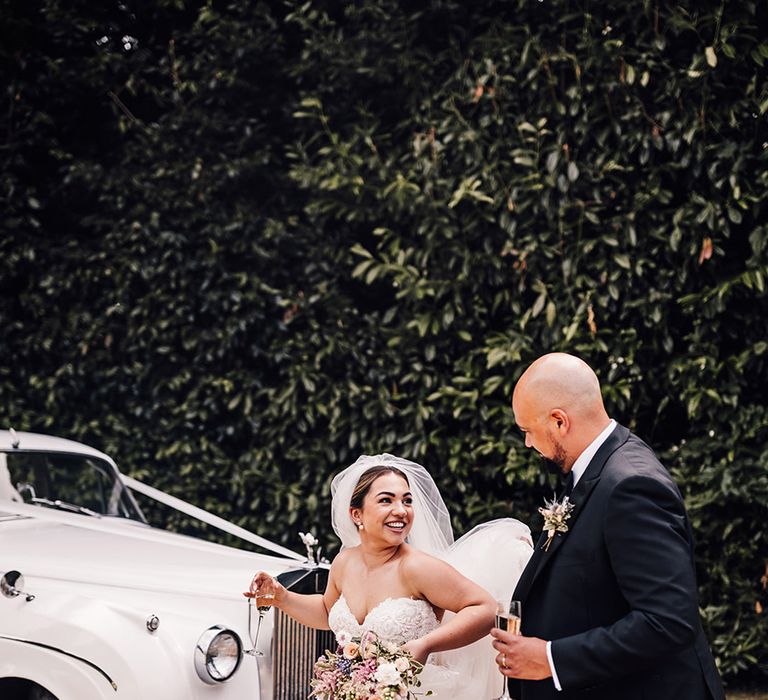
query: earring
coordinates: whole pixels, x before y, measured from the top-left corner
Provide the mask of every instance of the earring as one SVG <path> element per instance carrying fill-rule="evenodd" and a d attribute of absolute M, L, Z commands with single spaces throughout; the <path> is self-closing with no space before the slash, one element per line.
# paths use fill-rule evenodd
<path fill-rule="evenodd" d="M 358 523 L 357 526 L 358 530 L 362 530 L 364 529 L 364 525 L 362 523 Z"/>

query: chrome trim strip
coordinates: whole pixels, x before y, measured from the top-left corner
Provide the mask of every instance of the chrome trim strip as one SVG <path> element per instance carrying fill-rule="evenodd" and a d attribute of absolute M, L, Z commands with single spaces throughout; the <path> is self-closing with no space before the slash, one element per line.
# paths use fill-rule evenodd
<path fill-rule="evenodd" d="M 79 661 L 85 664 L 93 669 L 103 676 L 109 683 L 116 693 L 118 688 L 116 684 L 107 673 L 94 663 L 84 658 L 50 645 L 30 640 L 2 635 L 0 635 L 0 639 L 26 644 L 42 648 L 56 652 Z"/>

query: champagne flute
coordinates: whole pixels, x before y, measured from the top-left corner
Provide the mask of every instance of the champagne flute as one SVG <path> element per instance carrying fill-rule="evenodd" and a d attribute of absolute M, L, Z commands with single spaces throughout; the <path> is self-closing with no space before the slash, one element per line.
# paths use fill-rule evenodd
<path fill-rule="evenodd" d="M 248 621 L 248 632 L 249 638 L 252 644 L 252 648 L 244 653 L 254 656 L 264 656 L 263 652 L 259 651 L 256 646 L 262 621 L 266 612 L 270 609 L 272 602 L 275 598 L 275 594 L 257 594 L 255 597 L 258 614 L 258 620 L 255 635 L 252 634 L 252 613 L 254 602 L 254 597 L 249 597 L 248 602 L 249 606 Z"/>
<path fill-rule="evenodd" d="M 498 600 L 496 613 L 495 626 L 514 635 L 519 635 L 521 631 L 521 602 L 517 600 L 506 601 L 502 600 Z M 502 694 L 492 700 L 513 700 L 508 692 L 508 681 L 507 677 L 502 675 L 503 679 L 503 690 Z"/>

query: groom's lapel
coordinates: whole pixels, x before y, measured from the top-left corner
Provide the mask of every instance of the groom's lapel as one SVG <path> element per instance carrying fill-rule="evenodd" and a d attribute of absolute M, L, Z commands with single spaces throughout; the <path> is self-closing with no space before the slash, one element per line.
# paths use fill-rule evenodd
<path fill-rule="evenodd" d="M 604 466 L 609 456 L 626 441 L 629 435 L 629 430 L 621 425 L 617 425 L 613 432 L 598 450 L 571 494 L 570 500 L 574 507 L 568 522 L 569 531 L 562 533 L 557 533 L 546 550 L 544 548 L 547 538 L 547 532 L 543 531 L 528 565 L 524 571 L 516 588 L 514 598 L 524 600 L 535 581 L 542 571 L 553 558 L 573 529 L 580 514 L 583 510 L 594 488 L 599 481 Z"/>

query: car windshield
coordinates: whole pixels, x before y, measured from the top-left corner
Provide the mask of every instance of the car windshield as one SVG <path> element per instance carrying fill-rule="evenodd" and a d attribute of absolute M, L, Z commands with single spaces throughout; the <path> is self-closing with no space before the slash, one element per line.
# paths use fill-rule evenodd
<path fill-rule="evenodd" d="M 144 516 L 128 490 L 119 479 L 113 465 L 99 458 L 85 455 L 20 450 L 12 452 L 0 452 L 0 502 L 11 500 L 90 515 L 113 516 L 146 522 Z"/>

